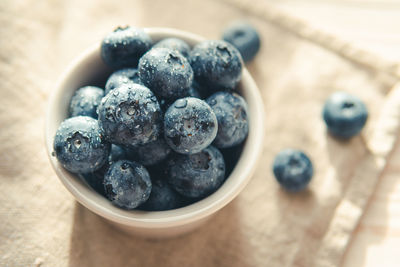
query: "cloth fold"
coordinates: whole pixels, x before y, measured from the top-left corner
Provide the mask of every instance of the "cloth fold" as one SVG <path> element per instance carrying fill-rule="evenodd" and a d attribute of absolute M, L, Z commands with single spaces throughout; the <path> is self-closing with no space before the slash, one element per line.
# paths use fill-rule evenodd
<path fill-rule="evenodd" d="M 0 76 L 2 83 L 0 91 L 0 204 L 0 266 L 7 266 L 214 266 L 338 266 L 356 225 L 379 178 L 397 138 L 400 110 L 400 86 L 395 84 L 398 79 L 389 66 L 382 64 L 373 69 L 324 46 L 325 41 L 318 42 L 283 28 L 278 17 L 273 20 L 252 13 L 239 1 L 184 0 L 122 1 L 116 3 L 110 0 L 68 1 L 6 1 L 0 2 L 0 22 L 8 27 L 0 27 Z M 101 40 L 103 36 L 117 26 L 127 24 L 142 27 L 172 27 L 202 35 L 209 39 L 218 39 L 224 26 L 237 19 L 246 19 L 258 29 L 261 35 L 262 47 L 256 59 L 247 66 L 259 87 L 264 101 L 266 130 L 263 154 L 253 178 L 244 191 L 205 225 L 192 233 L 174 239 L 151 241 L 127 235 L 115 229 L 104 220 L 75 202 L 73 198 L 59 182 L 48 161 L 43 143 L 43 127 L 47 98 L 57 78 L 71 60 L 90 45 Z M 346 142 L 337 141 L 327 133 L 321 115 L 323 103 L 330 94 L 338 90 L 344 90 L 359 96 L 366 102 L 370 115 L 368 122 L 361 135 Z M 298 194 L 290 194 L 282 190 L 274 179 L 271 169 L 273 158 L 282 149 L 289 147 L 302 149 L 312 158 L 315 168 L 315 174 L 308 190 Z M 261 3 L 255 0 L 253 10 Z M 302 31 L 307 32 L 307 25 L 303 25 Z M 362 51 L 351 48 L 362 56 Z"/>

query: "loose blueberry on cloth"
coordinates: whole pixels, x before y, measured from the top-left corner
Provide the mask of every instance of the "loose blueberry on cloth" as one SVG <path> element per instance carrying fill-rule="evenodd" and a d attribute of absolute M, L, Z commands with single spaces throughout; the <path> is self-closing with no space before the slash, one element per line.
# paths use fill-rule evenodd
<path fill-rule="evenodd" d="M 276 179 L 282 187 L 289 191 L 296 192 L 303 190 L 308 184 L 310 182 L 313 175 L 313 168 L 312 163 L 306 154 L 299 150 L 291 149 L 286 149 L 278 153 L 274 160 L 273 165 L 273 172 Z"/>
<path fill-rule="evenodd" d="M 237 48 L 243 58 L 244 62 L 249 62 L 255 57 L 258 52 L 260 48 L 260 38 L 258 33 L 256 29 L 250 24 L 244 21 L 236 21 L 225 28 L 222 34 L 222 39 L 230 43 Z"/>
<path fill-rule="evenodd" d="M 97 120 L 90 117 L 82 116 L 76 116 L 68 119 L 62 122 L 57 130 L 54 140 L 54 149 L 55 155 L 64 168 L 74 173 L 87 173 L 95 171 L 101 168 L 108 158 L 110 150 L 110 144 L 104 140 L 103 136 L 101 135 Z"/>
<path fill-rule="evenodd" d="M 328 130 L 332 135 L 340 138 L 347 139 L 352 137 L 360 133 L 366 122 L 368 117 L 368 111 L 366 105 L 356 96 L 349 94 L 345 92 L 334 92 L 326 101 L 324 105 L 323 112 L 323 118 L 328 128 Z"/>

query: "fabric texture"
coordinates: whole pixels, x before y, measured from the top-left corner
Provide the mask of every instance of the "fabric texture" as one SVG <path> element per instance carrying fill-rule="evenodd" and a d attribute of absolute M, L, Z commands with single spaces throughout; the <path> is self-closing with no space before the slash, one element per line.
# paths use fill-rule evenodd
<path fill-rule="evenodd" d="M 177 0 L 169 1 L 76 1 L 17 1 L 4 0 L 0 4 L 0 60 L 0 259 L 0 266 L 197 266 L 305 266 L 339 266 L 352 233 L 383 170 L 397 138 L 400 112 L 400 86 L 395 86 L 398 79 L 395 71 L 385 64 L 371 65 L 371 61 L 358 62 L 335 46 L 324 46 L 325 41 L 317 41 L 311 27 L 302 24 L 303 35 L 298 33 L 290 18 L 275 16 L 257 1 L 252 5 L 246 1 Z M 104 220 L 75 202 L 72 196 L 58 180 L 48 161 L 43 140 L 44 117 L 48 96 L 60 74 L 74 57 L 119 25 L 133 25 L 141 27 L 172 27 L 200 34 L 209 39 L 218 39 L 224 26 L 235 19 L 247 19 L 260 31 L 262 42 L 261 51 L 254 61 L 247 66 L 259 87 L 264 101 L 266 130 L 263 154 L 257 169 L 250 183 L 238 197 L 203 226 L 190 234 L 173 239 L 154 241 L 129 236 L 115 229 Z M 366 102 L 370 115 L 368 122 L 361 135 L 346 142 L 337 141 L 327 133 L 321 115 L 322 105 L 327 97 L 336 90 L 343 90 L 358 95 Z M 271 172 L 272 159 L 280 150 L 288 147 L 303 149 L 311 158 L 315 168 L 315 174 L 308 190 L 299 194 L 290 194 L 280 189 Z M 369 55 L 347 45 L 359 55 Z"/>

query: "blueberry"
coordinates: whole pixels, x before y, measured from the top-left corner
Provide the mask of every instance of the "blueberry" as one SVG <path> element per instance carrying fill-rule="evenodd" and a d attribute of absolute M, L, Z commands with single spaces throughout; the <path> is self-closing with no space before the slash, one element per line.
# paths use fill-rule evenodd
<path fill-rule="evenodd" d="M 119 161 L 117 160 L 122 160 L 127 158 L 127 154 L 125 149 L 123 147 L 113 144 L 111 146 L 111 150 L 109 156 L 108 161 L 110 165 L 114 162 Z"/>
<path fill-rule="evenodd" d="M 225 173 L 225 166 L 224 159 L 220 151 L 216 147 L 210 146 L 200 152 L 195 154 L 187 155 L 177 154 L 168 161 L 167 166 L 168 173 L 167 177 L 168 181 L 175 190 L 184 196 L 193 198 L 204 197 L 212 193 L 218 189 L 224 181 Z"/>
<path fill-rule="evenodd" d="M 368 112 L 366 107 L 364 103 L 357 97 L 344 92 L 336 92 L 329 97 L 325 103 L 323 110 L 323 118 L 328 128 L 328 131 L 333 135 L 340 138 L 350 138 L 360 133 L 366 122 L 368 117 Z"/>
<path fill-rule="evenodd" d="M 191 85 L 193 80 L 193 71 L 187 59 L 180 53 L 178 51 L 165 48 L 153 48 L 142 57 L 139 62 L 139 76 L 141 81 L 154 92 L 157 96 L 165 98 L 169 100 L 174 100 L 187 95 L 187 92 Z"/>
<path fill-rule="evenodd" d="M 130 83 L 136 83 L 141 84 L 138 72 L 139 71 L 135 68 L 127 68 L 119 70 L 111 74 L 106 83 L 105 88 L 105 94 L 106 94 L 113 89 L 120 86 L 121 84 Z"/>
<path fill-rule="evenodd" d="M 96 111 L 99 104 L 100 104 L 101 100 L 104 95 L 104 90 L 98 87 L 92 86 L 86 86 L 77 90 L 74 94 L 71 100 L 69 108 L 69 112 L 71 117 L 78 116 L 88 116 L 97 119 L 97 115 Z"/>
<path fill-rule="evenodd" d="M 190 97 L 201 98 L 200 91 L 199 93 L 198 87 L 192 85 L 189 89 L 187 94 L 186 96 Z"/>
<path fill-rule="evenodd" d="M 201 96 L 197 88 L 198 87 L 191 86 L 188 90 L 184 97 L 190 97 L 201 98 Z M 163 109 L 164 113 L 174 101 L 171 101 L 167 99 L 163 98 L 158 98 L 160 99 L 159 102 L 162 111 Z"/>
<path fill-rule="evenodd" d="M 174 190 L 172 188 L 168 183 L 165 178 L 163 174 L 160 170 L 149 170 L 152 182 L 152 188 L 151 193 L 149 199 L 139 208 L 147 211 L 161 211 L 174 209 L 179 208 L 185 205 L 185 201 L 184 197 L 179 194 Z"/>
<path fill-rule="evenodd" d="M 159 98 L 159 104 L 162 111 L 165 112 L 171 104 L 171 102 L 163 98 Z"/>
<path fill-rule="evenodd" d="M 191 65 L 193 69 L 195 80 L 203 86 L 211 88 L 214 90 L 225 89 L 234 89 L 241 79 L 242 61 L 239 51 L 232 45 L 224 41 L 203 41 L 196 45 L 191 52 L 189 57 Z"/>
<path fill-rule="evenodd" d="M 111 165 L 104 177 L 104 188 L 108 199 L 116 206 L 126 209 L 133 209 L 144 203 L 149 198 L 152 187 L 152 185 L 148 171 L 140 164 L 126 160 L 119 160 Z"/>
<path fill-rule="evenodd" d="M 162 161 L 167 158 L 171 151 L 171 148 L 167 144 L 162 135 L 156 140 L 145 144 L 133 146 L 127 148 L 128 156 L 131 159 L 137 162 L 146 166 L 156 164 Z"/>
<path fill-rule="evenodd" d="M 195 95 L 189 95 L 191 96 L 199 98 L 204 99 L 208 98 L 213 92 L 213 90 L 209 90 L 211 89 L 209 87 L 200 85 L 198 82 L 194 81 L 193 82 L 191 88 L 189 91 L 192 89 Z"/>
<path fill-rule="evenodd" d="M 89 186 L 93 188 L 94 190 L 103 196 L 106 196 L 104 188 L 104 176 L 110 165 L 116 161 L 126 159 L 126 154 L 125 149 L 119 146 L 112 144 L 111 146 L 111 150 L 108 158 L 108 162 L 103 165 L 100 169 L 94 172 L 83 174 L 81 176 L 86 182 Z"/>
<path fill-rule="evenodd" d="M 100 133 L 100 131 L 97 120 L 90 117 L 82 116 L 77 116 L 64 120 L 57 130 L 54 140 L 54 149 L 55 155 L 63 167 L 69 171 L 75 173 L 84 173 L 93 172 L 101 168 L 107 161 L 110 150 L 110 144 L 105 141 Z"/>
<path fill-rule="evenodd" d="M 197 98 L 187 97 L 186 98 L 178 99 L 169 107 L 164 116 L 164 136 L 168 144 L 174 150 L 179 153 L 188 154 L 198 153 L 199 152 L 211 144 L 217 134 L 218 124 L 216 116 L 208 104 L 204 101 Z"/>
<path fill-rule="evenodd" d="M 124 84 L 110 91 L 102 100 L 98 108 L 99 120 L 99 125 L 102 132 L 107 140 L 115 144 L 124 145 L 135 145 L 147 143 L 156 140 L 159 135 L 161 128 L 161 111 L 157 99 L 149 89 L 142 85 L 131 83 L 133 84 Z"/>
<path fill-rule="evenodd" d="M 241 144 L 233 147 L 222 149 L 220 149 L 221 152 L 224 158 L 226 167 L 226 177 L 228 177 L 234 169 L 239 159 L 242 154 L 243 148 L 243 143 Z"/>
<path fill-rule="evenodd" d="M 127 26 L 128 27 L 119 27 L 105 37 L 102 42 L 101 47 L 101 56 L 104 62 L 110 67 L 115 69 L 127 67 L 137 67 L 138 62 L 140 58 L 144 53 L 150 49 L 152 45 L 152 41 L 150 37 L 144 30 Z"/>
<path fill-rule="evenodd" d="M 182 54 L 183 56 L 187 58 L 189 54 L 190 50 L 190 46 L 184 41 L 180 39 L 176 38 L 167 38 L 160 41 L 153 46 L 153 48 L 166 48 L 174 50 L 176 50 Z"/>
<path fill-rule="evenodd" d="M 104 182 L 104 176 L 109 166 L 108 164 L 104 164 L 100 169 L 94 172 L 87 173 L 83 174 L 80 174 L 81 178 L 94 190 L 101 195 L 105 197 L 106 195 L 103 182 Z"/>
<path fill-rule="evenodd" d="M 183 204 L 180 196 L 177 192 L 173 190 L 167 182 L 161 179 L 152 180 L 152 190 L 149 199 L 139 208 L 148 211 L 162 211 L 175 209 L 181 207 Z"/>
<path fill-rule="evenodd" d="M 217 92 L 208 98 L 206 101 L 210 106 L 216 115 L 218 122 L 218 130 L 217 135 L 213 144 L 219 148 L 230 148 L 243 142 L 247 136 L 249 128 L 247 110 L 247 105 L 244 99 L 239 94 L 228 92 Z"/>
<path fill-rule="evenodd" d="M 303 190 L 307 186 L 311 179 L 313 174 L 313 168 L 312 164 L 310 160 L 303 152 L 299 150 L 289 149 L 285 149 L 279 153 L 275 158 L 273 165 L 273 171 L 276 178 L 282 187 L 289 191 L 295 192 Z"/>
<path fill-rule="evenodd" d="M 250 24 L 242 21 L 238 21 L 230 25 L 224 30 L 222 35 L 222 39 L 230 43 L 237 48 L 245 62 L 251 61 L 256 55 L 260 48 L 260 38 L 258 33 L 256 29 Z"/>

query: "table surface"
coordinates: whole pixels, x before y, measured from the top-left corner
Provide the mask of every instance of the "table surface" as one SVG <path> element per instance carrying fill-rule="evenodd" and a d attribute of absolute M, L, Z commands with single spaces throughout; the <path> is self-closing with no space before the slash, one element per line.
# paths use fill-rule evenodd
<path fill-rule="evenodd" d="M 330 33 L 352 43 L 361 48 L 374 53 L 389 61 L 400 62 L 400 0 L 341 0 L 267 0 L 282 11 L 308 22 L 314 27 Z M 373 267 L 380 266 L 391 267 L 400 266 L 400 261 L 398 257 L 398 250 L 400 243 L 400 143 L 395 149 L 387 167 L 383 174 L 373 195 L 366 211 L 357 228 L 343 262 L 343 267 Z"/>

